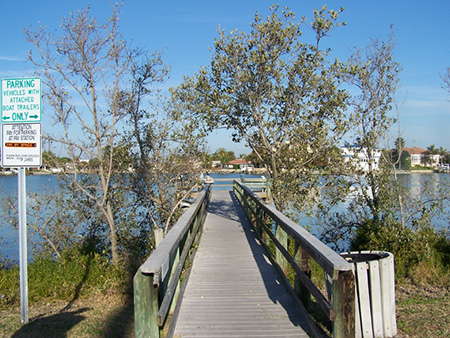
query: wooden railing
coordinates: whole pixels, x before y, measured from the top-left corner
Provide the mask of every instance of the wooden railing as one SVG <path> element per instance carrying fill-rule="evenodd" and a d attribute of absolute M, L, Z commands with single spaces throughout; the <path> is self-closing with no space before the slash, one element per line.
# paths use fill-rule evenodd
<path fill-rule="evenodd" d="M 180 292 L 182 293 L 180 278 L 187 264 L 192 260 L 199 242 L 200 236 L 211 194 L 211 187 L 208 183 L 200 193 L 191 206 L 180 218 L 163 240 L 134 276 L 134 296 L 135 330 L 136 337 L 159 338 L 164 326 L 168 327 L 169 332 L 173 329 L 173 325 L 166 325 L 170 313 L 174 315 L 170 323 L 176 323 L 176 307 Z"/>
<path fill-rule="evenodd" d="M 260 238 L 262 244 L 270 255 L 273 263 L 280 271 L 305 317 L 308 321 L 313 334 L 318 337 L 324 336 L 309 316 L 307 308 L 312 295 L 332 324 L 332 336 L 346 338 L 355 336 L 355 282 L 351 264 L 307 231 L 293 222 L 273 207 L 254 194 L 250 189 L 238 181 L 234 181 L 234 192 L 252 223 L 257 234 Z M 311 278 L 311 259 L 317 262 L 323 270 L 331 288 L 326 297 L 313 282 Z M 294 271 L 294 277 L 289 282 L 288 271 Z"/>
<path fill-rule="evenodd" d="M 258 196 L 265 199 L 270 199 L 270 185 L 267 184 L 267 179 L 263 178 L 244 178 L 242 175 L 241 178 L 237 180 L 246 186 Z M 215 178 L 214 181 L 214 191 L 229 191 L 233 190 L 234 183 L 234 179 Z M 228 182 L 225 185 L 224 182 Z"/>

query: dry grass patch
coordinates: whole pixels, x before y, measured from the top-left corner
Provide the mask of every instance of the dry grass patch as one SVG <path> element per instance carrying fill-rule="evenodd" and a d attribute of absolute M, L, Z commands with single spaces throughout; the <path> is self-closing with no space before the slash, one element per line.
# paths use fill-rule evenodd
<path fill-rule="evenodd" d="M 450 337 L 450 293 L 448 288 L 436 287 L 418 287 L 412 284 L 402 284 L 397 287 L 396 297 L 397 311 L 397 323 L 399 335 L 413 338 L 425 337 L 429 338 L 442 337 Z"/>
<path fill-rule="evenodd" d="M 18 304 L 1 306 L 0 311 L 0 337 L 28 338 L 47 337 L 91 338 L 114 337 L 134 337 L 133 301 L 130 295 L 126 296 L 120 293 L 111 294 L 94 294 L 87 297 L 83 297 L 73 302 L 62 301 L 40 302 L 29 306 L 29 323 L 25 325 L 20 324 L 20 312 Z M 450 289 L 442 287 L 420 287 L 407 282 L 397 285 L 396 295 L 397 313 L 398 337 L 404 337 L 417 338 L 422 337 L 433 338 L 450 336 Z"/>
<path fill-rule="evenodd" d="M 61 301 L 54 301 L 50 303 L 37 303 L 29 306 L 29 322 L 23 326 L 20 322 L 20 310 L 18 305 L 3 307 L 0 311 L 0 337 L 28 338 L 41 337 L 66 337 L 89 338 L 112 337 L 134 337 L 133 307 L 132 298 L 119 294 L 108 295 L 100 294 L 76 300 L 72 303 Z"/>

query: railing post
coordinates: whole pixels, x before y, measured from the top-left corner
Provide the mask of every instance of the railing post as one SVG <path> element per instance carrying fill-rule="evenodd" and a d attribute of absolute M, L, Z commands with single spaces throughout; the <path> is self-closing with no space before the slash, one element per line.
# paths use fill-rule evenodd
<path fill-rule="evenodd" d="M 295 260 L 300 269 L 305 273 L 308 278 L 311 278 L 311 258 L 305 250 L 296 243 L 295 244 Z M 296 273 L 295 280 L 295 290 L 300 299 L 307 309 L 309 308 L 311 300 L 310 293 L 307 288 L 301 281 L 298 275 Z"/>
<path fill-rule="evenodd" d="M 183 248 L 178 247 L 176 252 L 174 262 L 173 260 L 173 265 L 172 269 L 171 276 L 169 279 L 169 284 L 171 281 L 172 277 L 175 272 L 176 268 L 179 263 L 181 253 L 183 249 Z M 170 313 L 173 313 L 174 309 L 175 309 L 180 290 L 181 284 L 180 286 L 180 281 L 178 278 L 177 285 L 177 286 L 174 293 L 172 304 L 170 309 Z M 186 240 L 185 244 L 186 243 L 189 237 L 189 231 L 188 231 Z"/>
<path fill-rule="evenodd" d="M 271 183 L 270 174 L 269 177 L 266 181 L 266 203 L 270 204 L 272 199 Z"/>
<path fill-rule="evenodd" d="M 139 338 L 160 338 L 160 333 L 158 322 L 159 298 L 159 286 L 153 284 L 153 280 L 154 276 L 149 274 L 143 274 L 139 268 L 133 279 L 134 287 L 134 298 L 135 332 L 135 336 Z"/>
<path fill-rule="evenodd" d="M 272 231 L 272 220 L 268 214 L 265 214 L 264 223 L 265 226 L 263 230 L 262 239 L 265 244 L 269 247 L 270 243 L 271 240 L 269 234 L 268 236 L 267 231 Z"/>
<path fill-rule="evenodd" d="M 335 318 L 333 328 L 333 338 L 342 338 L 355 337 L 355 280 L 353 271 L 335 271 L 333 278 L 333 288 L 332 292 L 333 302 L 333 307 L 335 311 Z"/>
<path fill-rule="evenodd" d="M 265 213 L 262 207 L 258 209 L 257 222 L 257 232 L 260 238 L 262 238 L 262 234 L 264 233 L 264 229 L 263 226 L 265 218 Z"/>
<path fill-rule="evenodd" d="M 276 238 L 285 249 L 288 250 L 288 236 L 286 232 L 277 224 L 276 226 L 275 235 Z M 287 276 L 288 270 L 288 263 L 286 259 L 282 253 L 276 248 L 276 261 L 279 265 L 286 276 Z"/>

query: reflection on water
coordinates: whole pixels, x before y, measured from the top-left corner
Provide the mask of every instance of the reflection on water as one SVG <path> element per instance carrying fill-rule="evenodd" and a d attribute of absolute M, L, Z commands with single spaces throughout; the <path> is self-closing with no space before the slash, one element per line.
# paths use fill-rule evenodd
<path fill-rule="evenodd" d="M 225 174 L 213 173 L 209 175 L 214 179 L 214 183 L 212 186 L 212 191 L 225 190 L 229 191 L 233 190 L 232 184 L 233 185 L 234 180 L 242 178 L 246 179 L 255 178 L 261 178 L 261 175 L 250 174 L 240 173 L 235 173 Z"/>
<path fill-rule="evenodd" d="M 449 202 L 450 196 L 450 174 L 425 173 L 427 174 L 416 173 L 412 174 L 402 174 L 398 175 L 398 180 L 401 186 L 409 196 L 403 200 L 405 206 L 405 210 L 412 212 L 404 214 L 408 226 L 411 225 L 412 219 L 419 219 L 422 212 L 430 213 L 430 225 L 439 230 L 450 230 L 450 206 Z M 298 218 L 298 224 L 309 229 L 314 235 L 318 236 L 323 229 L 323 227 L 319 220 L 313 217 L 308 217 L 303 214 Z M 361 186 L 351 192 L 347 197 L 345 201 L 331 209 L 328 215 L 332 215 L 335 213 L 343 214 L 354 197 L 361 193 Z M 432 211 L 432 203 L 443 201 L 441 208 L 437 208 Z M 346 243 L 342 243 L 342 247 L 346 247 Z"/>
<path fill-rule="evenodd" d="M 415 198 L 419 198 L 423 195 L 425 186 L 427 195 L 431 195 L 432 196 L 440 193 L 441 188 L 446 186 L 448 187 L 450 183 L 450 174 L 413 174 L 411 175 L 399 175 L 398 179 L 402 187 L 409 190 L 411 197 Z"/>

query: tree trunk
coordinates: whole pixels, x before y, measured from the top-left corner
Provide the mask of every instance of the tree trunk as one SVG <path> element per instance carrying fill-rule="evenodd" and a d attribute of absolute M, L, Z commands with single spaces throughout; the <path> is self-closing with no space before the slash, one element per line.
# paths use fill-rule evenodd
<path fill-rule="evenodd" d="M 111 202 L 107 202 L 106 206 L 107 218 L 110 231 L 111 251 L 111 263 L 114 265 L 118 265 L 119 260 L 118 251 L 118 243 L 117 232 L 113 215 L 110 203 Z"/>

